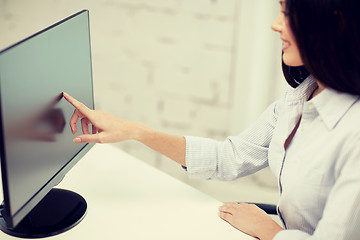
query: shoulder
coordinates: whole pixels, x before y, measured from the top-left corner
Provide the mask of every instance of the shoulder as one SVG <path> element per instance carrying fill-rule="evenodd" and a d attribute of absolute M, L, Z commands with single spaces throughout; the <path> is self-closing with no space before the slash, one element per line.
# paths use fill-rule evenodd
<path fill-rule="evenodd" d="M 351 105 L 346 109 L 338 122 L 331 131 L 332 131 L 331 137 L 338 139 L 336 141 L 340 142 L 341 146 L 338 150 L 338 165 L 342 166 L 348 163 L 354 164 L 351 159 L 355 160 L 357 169 L 360 169 L 360 160 L 359 162 L 360 156 L 360 97 L 357 97 Z"/>
<path fill-rule="evenodd" d="M 353 100 L 351 101 L 354 101 L 347 104 L 349 105 L 344 105 L 342 109 L 343 112 L 339 112 L 342 114 L 339 118 L 338 122 L 334 128 L 334 129 L 346 131 L 346 129 L 349 134 L 356 136 L 356 135 L 360 135 L 360 96 L 354 96 Z M 333 113 L 334 115 L 338 113 Z"/>

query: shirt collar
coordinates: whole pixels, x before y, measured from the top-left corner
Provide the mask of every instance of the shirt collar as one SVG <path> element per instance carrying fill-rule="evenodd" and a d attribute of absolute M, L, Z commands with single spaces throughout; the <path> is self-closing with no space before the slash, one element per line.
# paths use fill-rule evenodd
<path fill-rule="evenodd" d="M 295 104 L 301 103 L 302 104 L 309 99 L 314 90 L 317 88 L 317 83 L 315 78 L 311 75 L 303 81 L 298 87 L 294 88 L 290 88 L 288 89 L 288 93 L 286 97 L 287 102 Z"/>
<path fill-rule="evenodd" d="M 333 129 L 336 125 L 351 107 L 360 97 L 357 95 L 353 95 L 337 91 L 333 89 L 327 87 L 316 96 L 309 101 L 310 104 L 313 104 L 326 125 L 329 129 Z"/>

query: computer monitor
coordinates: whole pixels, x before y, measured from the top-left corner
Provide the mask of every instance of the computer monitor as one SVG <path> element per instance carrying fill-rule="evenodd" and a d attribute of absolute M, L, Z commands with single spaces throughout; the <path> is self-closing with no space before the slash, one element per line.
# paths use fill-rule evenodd
<path fill-rule="evenodd" d="M 72 141 L 73 137 L 68 123 L 75 109 L 62 97 L 62 92 L 66 92 L 72 95 L 91 108 L 94 108 L 89 26 L 89 14 L 88 10 L 83 10 L 5 49 L 0 52 L 0 150 L 2 181 L 4 200 L 0 208 L 0 229 L 5 233 L 19 237 L 32 238 L 45 237 L 57 234 L 74 227 L 85 215 L 87 207 L 86 202 L 81 196 L 71 191 L 59 189 L 53 187 L 59 184 L 66 174 L 94 144 L 77 144 Z"/>

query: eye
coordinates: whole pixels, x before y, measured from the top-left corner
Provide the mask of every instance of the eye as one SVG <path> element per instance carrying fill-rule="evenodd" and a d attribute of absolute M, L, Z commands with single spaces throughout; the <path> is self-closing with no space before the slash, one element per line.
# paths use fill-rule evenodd
<path fill-rule="evenodd" d="M 289 12 L 287 10 L 285 5 L 285 1 L 280 1 L 282 0 L 279 1 L 281 13 L 285 14 L 283 15 L 285 16 L 289 16 Z"/>
<path fill-rule="evenodd" d="M 284 15 L 285 16 L 287 16 L 285 17 L 289 16 L 289 12 L 287 11 L 281 11 Z"/>

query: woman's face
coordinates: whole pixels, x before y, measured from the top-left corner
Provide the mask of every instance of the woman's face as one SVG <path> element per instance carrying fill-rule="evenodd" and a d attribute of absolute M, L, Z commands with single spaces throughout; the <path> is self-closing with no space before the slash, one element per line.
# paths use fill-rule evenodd
<path fill-rule="evenodd" d="M 286 65 L 291 66 L 302 66 L 303 64 L 298 47 L 296 42 L 289 24 L 286 7 L 285 5 L 285 1 L 279 1 L 281 7 L 281 11 L 277 17 L 272 24 L 271 27 L 273 30 L 280 33 L 280 37 L 282 41 L 283 60 Z"/>

